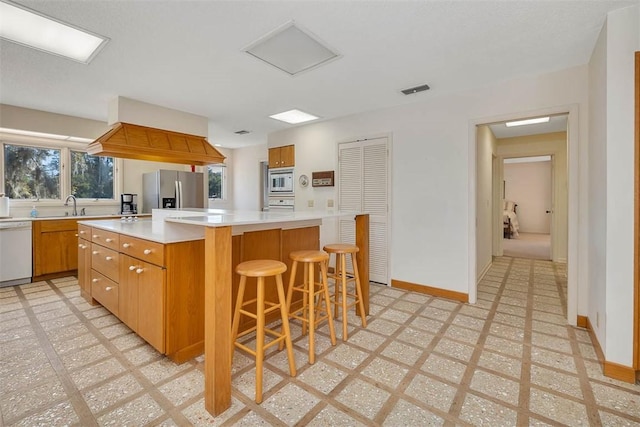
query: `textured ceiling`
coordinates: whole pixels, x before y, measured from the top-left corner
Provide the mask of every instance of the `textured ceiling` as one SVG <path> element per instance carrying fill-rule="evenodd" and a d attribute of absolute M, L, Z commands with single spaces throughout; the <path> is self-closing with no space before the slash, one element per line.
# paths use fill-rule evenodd
<path fill-rule="evenodd" d="M 0 40 L 0 103 L 107 121 L 107 102 L 117 95 L 209 117 L 209 140 L 230 148 L 265 142 L 267 133 L 290 126 L 267 117 L 294 107 L 328 119 L 364 111 L 420 101 L 443 94 L 477 87 L 518 76 L 542 73 L 587 63 L 608 11 L 639 3 L 635 1 L 540 1 L 536 0 L 484 1 L 171 1 L 19 0 L 23 5 L 112 39 L 88 66 Z M 292 77 L 244 53 L 242 49 L 270 31 L 292 19 L 340 53 L 342 58 L 311 71 Z M 428 82 L 432 90 L 404 97 L 399 90 Z M 240 137 L 232 132 L 242 129 L 253 131 Z"/>

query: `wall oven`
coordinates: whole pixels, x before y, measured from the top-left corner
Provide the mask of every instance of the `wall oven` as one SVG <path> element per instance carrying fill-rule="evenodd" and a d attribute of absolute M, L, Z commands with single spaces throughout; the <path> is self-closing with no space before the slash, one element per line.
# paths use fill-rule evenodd
<path fill-rule="evenodd" d="M 294 195 L 294 170 L 290 168 L 269 169 L 269 191 L 270 195 L 278 196 L 279 195 Z"/>

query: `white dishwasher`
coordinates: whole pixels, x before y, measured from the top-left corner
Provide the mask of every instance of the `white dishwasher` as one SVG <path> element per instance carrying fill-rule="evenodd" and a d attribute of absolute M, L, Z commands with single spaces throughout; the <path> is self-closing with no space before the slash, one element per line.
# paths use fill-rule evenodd
<path fill-rule="evenodd" d="M 2 221 L 0 224 L 0 287 L 17 285 L 31 282 L 32 272 L 32 225 L 31 221 Z"/>

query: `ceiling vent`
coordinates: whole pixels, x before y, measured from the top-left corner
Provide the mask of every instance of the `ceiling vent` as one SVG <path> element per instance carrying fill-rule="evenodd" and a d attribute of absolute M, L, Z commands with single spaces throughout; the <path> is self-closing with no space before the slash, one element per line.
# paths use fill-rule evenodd
<path fill-rule="evenodd" d="M 252 131 L 244 130 L 241 130 L 233 132 L 238 135 L 244 135 L 249 133 Z"/>
<path fill-rule="evenodd" d="M 401 91 L 403 94 L 408 95 L 414 94 L 420 92 L 425 91 L 430 89 L 429 85 L 425 84 L 424 85 L 418 86 L 415 87 L 402 90 Z"/>
<path fill-rule="evenodd" d="M 244 49 L 245 52 L 287 73 L 292 76 L 317 67 L 339 58 L 340 54 L 328 47 L 308 31 L 304 31 L 292 21 L 290 21 L 262 37 Z"/>

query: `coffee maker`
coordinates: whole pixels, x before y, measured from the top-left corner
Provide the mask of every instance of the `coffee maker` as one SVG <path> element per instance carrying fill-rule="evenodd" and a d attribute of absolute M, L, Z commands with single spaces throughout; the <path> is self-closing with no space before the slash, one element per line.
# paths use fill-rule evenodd
<path fill-rule="evenodd" d="M 121 207 L 120 214 L 125 215 L 130 215 L 137 214 L 137 194 L 124 193 L 126 194 L 121 194 Z"/>

